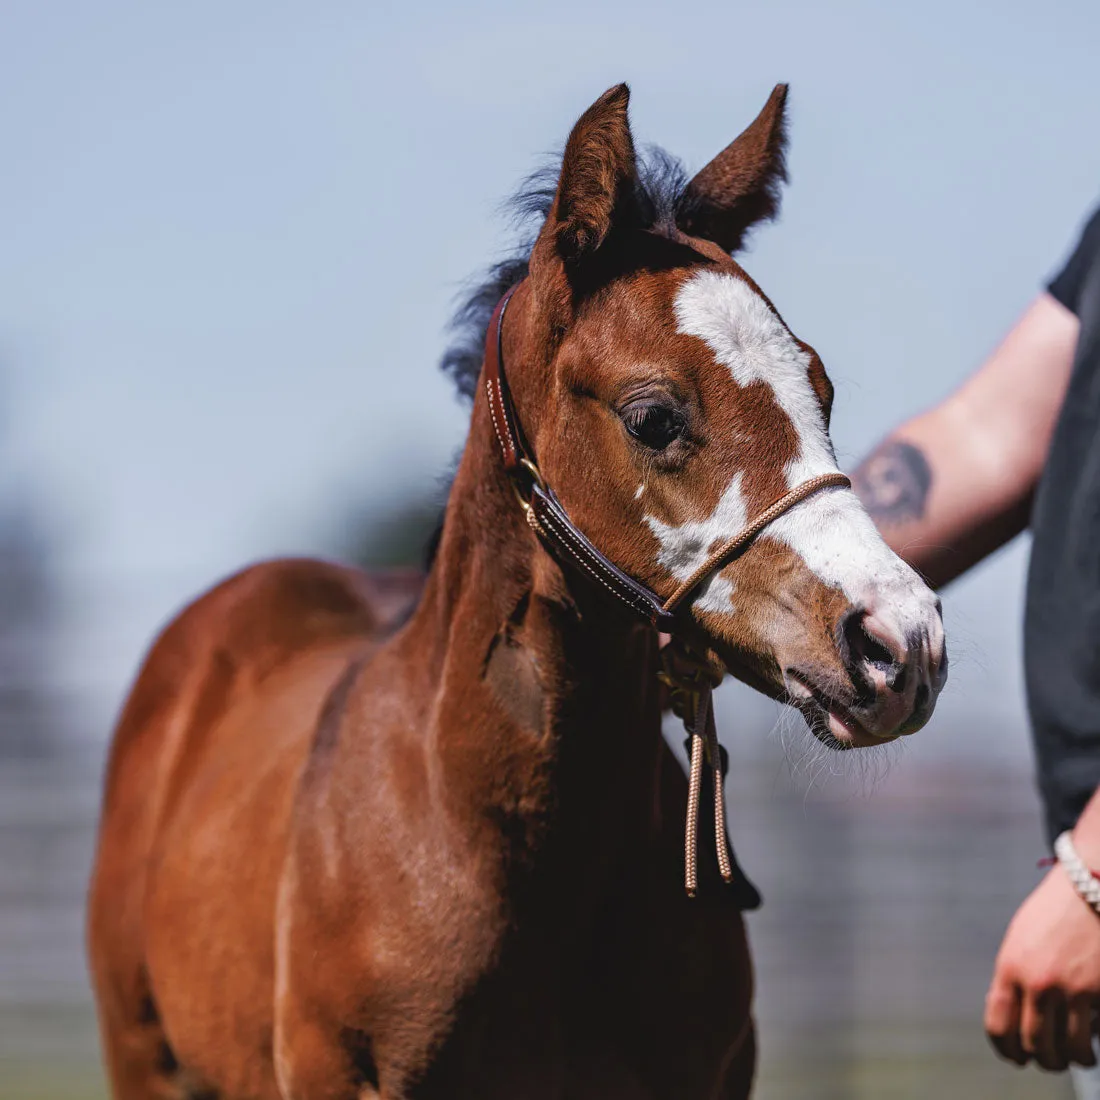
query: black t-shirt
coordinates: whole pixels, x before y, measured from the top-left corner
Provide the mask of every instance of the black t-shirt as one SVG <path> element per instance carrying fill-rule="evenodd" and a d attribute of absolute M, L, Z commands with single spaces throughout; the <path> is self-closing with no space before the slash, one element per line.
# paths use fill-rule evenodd
<path fill-rule="evenodd" d="M 1026 683 L 1037 758 L 1039 786 L 1045 805 L 1049 839 L 1073 825 L 1100 782 L 1100 209 L 1090 219 L 1070 260 L 1048 287 L 1049 293 L 1079 317 L 1080 331 L 1071 378 L 1031 514 L 1034 541 L 1027 583 L 1024 642 Z"/>

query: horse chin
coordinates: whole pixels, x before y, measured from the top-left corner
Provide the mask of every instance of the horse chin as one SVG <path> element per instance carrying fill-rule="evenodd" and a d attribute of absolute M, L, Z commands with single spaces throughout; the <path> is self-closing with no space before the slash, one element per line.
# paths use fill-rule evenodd
<path fill-rule="evenodd" d="M 717 679 L 729 675 L 769 698 L 782 702 L 788 700 L 787 689 L 778 673 L 768 667 L 769 663 L 753 654 L 741 650 L 720 638 L 712 636 L 708 641 L 706 652 L 708 664 L 717 671 Z"/>

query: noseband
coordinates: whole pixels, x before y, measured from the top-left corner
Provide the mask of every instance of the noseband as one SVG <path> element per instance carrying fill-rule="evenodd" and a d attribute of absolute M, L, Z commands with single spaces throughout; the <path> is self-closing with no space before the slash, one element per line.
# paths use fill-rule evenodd
<path fill-rule="evenodd" d="M 484 375 L 490 414 L 505 469 L 528 523 L 556 559 L 587 576 L 633 614 L 660 632 L 672 635 L 686 659 L 683 663 L 699 667 L 680 636 L 684 620 L 678 613 L 688 596 L 748 546 L 763 529 L 806 498 L 827 487 L 851 487 L 849 477 L 837 471 L 810 478 L 777 499 L 711 554 L 664 599 L 614 564 L 577 528 L 543 477 L 519 424 L 504 370 L 503 355 L 503 327 L 505 311 L 518 284 L 506 293 L 494 310 L 487 330 Z M 689 896 L 695 896 L 697 885 L 696 852 L 697 823 L 704 751 L 714 776 L 715 830 L 720 874 L 726 882 L 732 881 L 733 872 L 728 850 L 720 756 L 711 700 L 711 685 L 701 671 L 687 675 L 669 670 L 659 675 L 672 691 L 674 707 L 682 715 L 691 738 L 685 861 L 685 887 Z"/>

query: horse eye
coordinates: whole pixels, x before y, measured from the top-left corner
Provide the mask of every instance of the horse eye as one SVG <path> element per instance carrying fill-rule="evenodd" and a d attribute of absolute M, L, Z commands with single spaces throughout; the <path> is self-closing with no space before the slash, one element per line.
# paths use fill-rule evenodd
<path fill-rule="evenodd" d="M 622 416 L 628 432 L 646 446 L 656 450 L 663 450 L 682 435 L 685 426 L 683 418 L 678 411 L 661 404 L 647 404 L 628 409 Z"/>

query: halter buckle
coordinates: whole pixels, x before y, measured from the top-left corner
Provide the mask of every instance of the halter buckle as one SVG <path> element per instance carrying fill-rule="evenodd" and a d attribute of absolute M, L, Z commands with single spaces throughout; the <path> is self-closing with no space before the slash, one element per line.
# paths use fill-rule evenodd
<path fill-rule="evenodd" d="M 519 460 L 519 466 L 525 470 L 531 479 L 528 494 L 531 490 L 531 486 L 536 486 L 545 493 L 547 489 L 545 482 L 537 466 L 529 459 L 525 457 Z M 530 524 L 533 513 L 533 507 L 530 501 L 524 494 L 519 483 L 518 475 L 512 478 L 512 490 Z"/>

